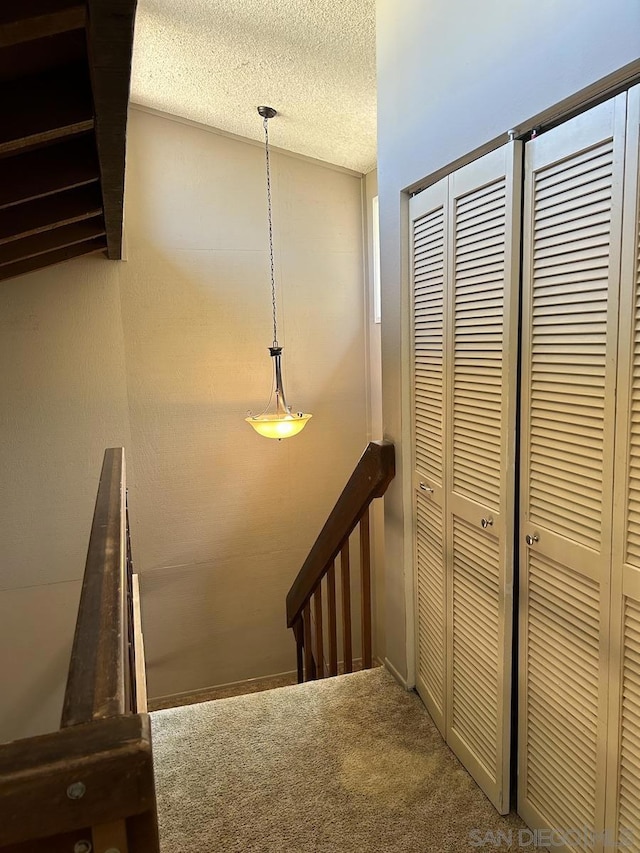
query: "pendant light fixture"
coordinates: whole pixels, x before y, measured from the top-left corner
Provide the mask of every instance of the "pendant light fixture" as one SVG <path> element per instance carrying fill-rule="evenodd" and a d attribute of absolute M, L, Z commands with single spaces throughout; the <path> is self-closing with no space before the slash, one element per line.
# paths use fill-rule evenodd
<path fill-rule="evenodd" d="M 258 113 L 263 119 L 265 139 L 266 174 L 268 213 L 272 310 L 273 328 L 273 344 L 269 349 L 274 368 L 274 388 L 266 408 L 261 414 L 254 416 L 250 414 L 245 420 L 261 435 L 268 438 L 280 439 L 293 436 L 301 432 L 312 415 L 307 413 L 293 412 L 286 400 L 282 377 L 282 347 L 278 344 L 277 325 L 277 310 L 274 265 L 271 189 L 269 147 L 268 128 L 268 120 L 277 115 L 277 111 L 270 106 L 258 106 Z"/>

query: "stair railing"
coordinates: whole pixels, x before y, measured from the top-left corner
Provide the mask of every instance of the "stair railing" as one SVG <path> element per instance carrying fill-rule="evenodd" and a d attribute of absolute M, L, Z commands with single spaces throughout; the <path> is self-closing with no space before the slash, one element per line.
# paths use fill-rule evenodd
<path fill-rule="evenodd" d="M 293 630 L 296 642 L 298 682 L 338 674 L 338 634 L 336 588 L 338 567 L 342 606 L 341 619 L 342 647 L 344 672 L 353 672 L 350 537 L 359 525 L 362 669 L 370 668 L 372 664 L 371 540 L 370 505 L 375 498 L 382 497 L 395 475 L 395 452 L 393 443 L 386 441 L 374 441 L 367 446 L 296 578 L 287 596 L 287 626 Z M 325 626 L 323 597 L 327 606 L 326 626 L 328 637 L 324 636 Z"/>
<path fill-rule="evenodd" d="M 124 449 L 115 447 L 105 452 L 89 544 L 60 730 L 0 745 L 0 801 L 3 807 L 0 822 L 0 853 L 45 853 L 118 851 L 122 853 L 158 853 L 159 845 L 149 716 L 146 712 L 146 686 L 137 594 L 137 576 L 133 573 L 127 511 Z"/>

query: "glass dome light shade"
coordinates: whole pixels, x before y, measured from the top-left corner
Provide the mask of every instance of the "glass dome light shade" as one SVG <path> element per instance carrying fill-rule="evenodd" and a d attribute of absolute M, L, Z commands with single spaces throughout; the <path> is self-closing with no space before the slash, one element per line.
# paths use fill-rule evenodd
<path fill-rule="evenodd" d="M 312 415 L 308 413 L 293 413 L 287 404 L 283 386 L 281 362 L 282 347 L 275 345 L 269 348 L 274 365 L 275 407 L 270 411 L 266 410 L 258 415 L 244 418 L 261 436 L 278 440 L 294 436 L 301 432 Z"/>
<path fill-rule="evenodd" d="M 311 414 L 303 413 L 279 415 L 278 414 L 266 415 L 262 415 L 254 417 L 247 417 L 245 420 L 261 435 L 268 438 L 279 439 L 291 437 L 300 433 L 312 416 Z"/>

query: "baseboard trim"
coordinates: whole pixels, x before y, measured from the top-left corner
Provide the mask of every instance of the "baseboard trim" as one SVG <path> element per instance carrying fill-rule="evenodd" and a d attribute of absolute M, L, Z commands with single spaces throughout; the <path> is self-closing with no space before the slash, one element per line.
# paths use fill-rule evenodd
<path fill-rule="evenodd" d="M 199 701 L 207 701 L 206 696 L 219 691 L 223 691 L 241 687 L 248 688 L 247 692 L 254 692 L 251 688 L 259 688 L 265 690 L 285 679 L 291 679 L 297 683 L 297 672 L 293 670 L 267 676 L 259 677 L 220 684 L 195 690 L 163 695 L 149 699 L 149 710 L 154 710 L 166 707 L 170 704 L 176 706 L 186 704 L 193 704 Z"/>
<path fill-rule="evenodd" d="M 385 667 L 395 679 L 397 681 L 404 687 L 407 691 L 412 689 L 408 682 L 400 673 L 392 663 L 385 656 L 384 663 Z"/>

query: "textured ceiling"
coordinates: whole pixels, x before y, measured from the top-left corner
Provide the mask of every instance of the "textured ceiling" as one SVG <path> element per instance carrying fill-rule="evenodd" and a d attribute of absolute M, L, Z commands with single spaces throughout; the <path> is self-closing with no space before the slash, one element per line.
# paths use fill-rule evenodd
<path fill-rule="evenodd" d="M 375 0 L 138 0 L 131 97 L 134 102 L 252 139 L 263 140 L 263 129 L 255 106 L 265 104 L 275 107 L 280 115 L 269 124 L 272 145 L 362 172 L 373 169 L 376 161 L 375 19 Z"/>

